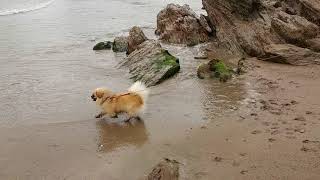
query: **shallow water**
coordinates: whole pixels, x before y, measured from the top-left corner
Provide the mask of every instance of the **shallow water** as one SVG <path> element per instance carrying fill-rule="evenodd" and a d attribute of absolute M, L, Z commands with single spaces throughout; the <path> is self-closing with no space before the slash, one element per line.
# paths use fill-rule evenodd
<path fill-rule="evenodd" d="M 109 87 L 116 91 L 123 91 L 129 87 L 131 83 L 126 70 L 116 68 L 119 61 L 123 58 L 125 54 L 116 54 L 110 51 L 95 52 L 91 50 L 94 44 L 100 40 L 111 40 L 117 35 L 127 33 L 128 29 L 134 25 L 142 26 L 148 37 L 152 37 L 158 11 L 170 2 L 178 2 L 182 4 L 188 1 L 161 1 L 157 0 L 145 1 L 124 0 L 120 1 L 104 0 L 55 0 L 46 7 L 22 13 L 0 16 L 0 122 L 1 134 L 0 142 L 6 145 L 0 152 L 0 161 L 9 166 L 4 167 L 0 166 L 0 174 L 5 174 L 7 178 L 16 175 L 20 177 L 25 177 L 27 171 L 35 177 L 46 175 L 46 169 L 54 168 L 57 174 L 64 173 L 69 175 L 73 173 L 74 169 L 67 169 L 65 166 L 88 170 L 88 166 L 97 166 L 95 157 L 102 153 L 107 157 L 105 161 L 113 164 L 110 172 L 120 175 L 122 170 L 137 160 L 127 164 L 126 154 L 147 153 L 162 141 L 175 142 L 185 135 L 186 131 L 195 126 L 200 126 L 214 120 L 224 112 L 232 111 L 242 104 L 246 96 L 245 86 L 236 80 L 223 84 L 213 80 L 198 80 L 195 73 L 197 65 L 202 62 L 193 58 L 197 53 L 198 47 L 191 48 L 168 45 L 163 45 L 181 60 L 181 72 L 173 78 L 157 86 L 152 88 L 147 110 L 143 117 L 144 122 L 134 122 L 126 124 L 108 119 L 100 121 L 93 118 L 98 111 L 90 97 L 92 89 L 101 86 Z M 1 4 L 0 12 L 24 8 L 16 5 L 13 1 Z M 201 2 L 188 2 L 195 11 L 201 12 Z M 130 173 L 138 173 L 140 167 L 146 168 L 147 163 L 136 166 Z M 23 149 L 25 153 L 31 159 L 24 159 L 20 154 L 19 149 Z M 156 154 L 152 153 L 151 157 L 143 157 L 151 160 L 157 159 Z M 38 165 L 28 168 L 30 161 Z M 46 152 L 37 153 L 43 147 Z M 86 164 L 82 162 L 91 161 Z M 85 150 L 81 149 L 83 145 Z"/>

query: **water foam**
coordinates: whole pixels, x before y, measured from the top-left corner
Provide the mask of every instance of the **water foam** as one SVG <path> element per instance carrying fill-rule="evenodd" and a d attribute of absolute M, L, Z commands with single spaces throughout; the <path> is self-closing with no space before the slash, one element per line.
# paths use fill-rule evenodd
<path fill-rule="evenodd" d="M 50 0 L 50 1 L 38 4 L 32 7 L 20 9 L 15 9 L 0 11 L 0 16 L 5 16 L 14 14 L 23 13 L 24 13 L 37 10 L 44 8 L 50 5 L 54 0 Z"/>

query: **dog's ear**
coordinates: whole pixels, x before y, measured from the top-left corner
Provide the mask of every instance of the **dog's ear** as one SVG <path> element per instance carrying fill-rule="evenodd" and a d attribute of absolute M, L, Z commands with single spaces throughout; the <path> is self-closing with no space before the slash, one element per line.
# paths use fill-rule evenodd
<path fill-rule="evenodd" d="M 96 94 L 97 98 L 102 98 L 104 94 L 104 92 L 102 91 L 96 91 Z"/>

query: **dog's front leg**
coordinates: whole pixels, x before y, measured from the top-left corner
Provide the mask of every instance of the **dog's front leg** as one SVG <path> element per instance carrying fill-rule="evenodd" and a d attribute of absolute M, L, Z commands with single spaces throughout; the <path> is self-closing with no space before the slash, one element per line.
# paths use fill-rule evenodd
<path fill-rule="evenodd" d="M 96 118 L 101 118 L 105 115 L 107 114 L 104 112 L 103 112 L 99 113 L 99 114 L 94 117 Z"/>

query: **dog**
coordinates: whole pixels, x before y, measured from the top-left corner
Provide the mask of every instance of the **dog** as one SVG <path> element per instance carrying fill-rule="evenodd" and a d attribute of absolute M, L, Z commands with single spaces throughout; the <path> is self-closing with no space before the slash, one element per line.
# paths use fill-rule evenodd
<path fill-rule="evenodd" d="M 106 88 L 99 88 L 95 89 L 91 96 L 91 99 L 96 102 L 97 105 L 102 108 L 102 112 L 95 116 L 97 118 L 101 118 L 107 115 L 112 118 L 117 118 L 119 113 L 127 113 L 129 117 L 126 122 L 133 118 L 140 119 L 139 115 L 145 110 L 146 105 L 146 101 L 149 95 L 149 91 L 143 83 L 137 80 L 126 92 L 122 93 L 115 93 L 110 90 Z"/>

